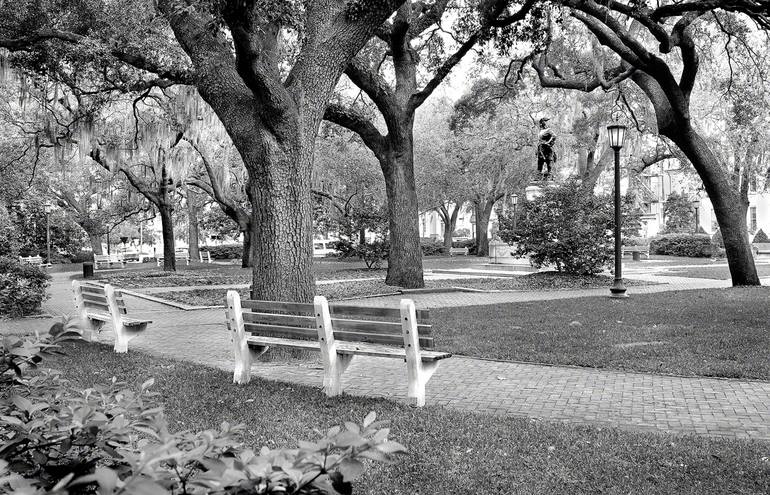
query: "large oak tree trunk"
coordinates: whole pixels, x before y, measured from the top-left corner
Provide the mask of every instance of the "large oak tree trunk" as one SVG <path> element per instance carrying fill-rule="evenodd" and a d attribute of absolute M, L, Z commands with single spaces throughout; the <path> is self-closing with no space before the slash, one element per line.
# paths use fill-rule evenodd
<path fill-rule="evenodd" d="M 281 144 L 264 129 L 261 133 L 261 155 L 257 163 L 251 162 L 251 156 L 244 157 L 251 176 L 251 195 L 253 199 L 251 240 L 253 247 L 253 297 L 262 300 L 283 300 L 303 302 L 310 302 L 316 293 L 312 269 L 312 213 L 310 180 L 315 133 L 294 135 L 294 140 L 286 140 Z"/>
<path fill-rule="evenodd" d="M 494 201 L 484 201 L 482 202 L 474 202 L 474 206 L 476 219 L 476 224 L 477 256 L 481 257 L 489 255 L 489 242 L 488 229 L 491 213 L 494 206 Z"/>
<path fill-rule="evenodd" d="M 171 205 L 165 204 L 159 204 L 157 205 L 161 219 L 161 223 L 164 253 L 164 271 L 176 271 L 175 256 L 175 245 L 172 209 Z"/>
<path fill-rule="evenodd" d="M 689 127 L 661 128 L 661 133 L 670 138 L 690 160 L 701 178 L 714 210 L 723 238 L 733 286 L 748 285 L 761 285 L 752 254 L 746 222 L 747 203 L 741 199 L 737 186 L 731 183 L 718 160 L 705 141 L 695 130 Z"/>
<path fill-rule="evenodd" d="M 102 239 L 102 235 L 89 233 L 87 233 L 92 250 L 94 255 L 103 255 Z"/>
<path fill-rule="evenodd" d="M 385 177 L 388 202 L 390 248 L 386 284 L 412 289 L 424 287 L 422 260 L 422 252 L 419 238 L 418 203 L 415 185 L 413 161 L 413 144 L 410 132 L 403 136 L 399 147 L 391 146 L 379 161 Z"/>

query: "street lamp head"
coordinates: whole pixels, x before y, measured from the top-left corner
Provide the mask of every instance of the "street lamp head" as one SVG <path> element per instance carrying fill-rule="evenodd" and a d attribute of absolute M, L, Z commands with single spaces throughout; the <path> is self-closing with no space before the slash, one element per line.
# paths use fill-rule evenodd
<path fill-rule="evenodd" d="M 513 205 L 517 205 L 518 199 L 518 198 L 517 194 L 513 194 L 511 198 L 512 202 Z"/>
<path fill-rule="evenodd" d="M 51 202 L 50 201 L 46 201 L 43 205 L 44 211 L 46 214 L 50 214 L 53 210 L 53 206 Z"/>
<path fill-rule="evenodd" d="M 626 126 L 619 124 L 612 124 L 607 127 L 610 147 L 615 149 L 619 149 L 623 147 L 625 136 Z"/>

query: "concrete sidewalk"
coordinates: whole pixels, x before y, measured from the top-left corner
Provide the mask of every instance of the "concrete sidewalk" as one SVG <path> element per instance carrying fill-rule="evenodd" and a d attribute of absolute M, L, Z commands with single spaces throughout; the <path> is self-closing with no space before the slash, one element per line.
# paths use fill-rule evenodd
<path fill-rule="evenodd" d="M 610 425 L 635 430 L 692 433 L 726 437 L 770 439 L 770 382 L 679 377 L 496 361 L 456 356 L 443 362 L 427 387 L 427 402 L 465 410 L 541 418 L 588 424 Z M 130 351 L 139 351 L 231 370 L 233 359 L 223 309 L 182 311 L 154 302 L 126 296 L 129 313 L 153 320 L 148 330 L 131 342 Z M 343 380 L 346 392 L 355 395 L 382 396 L 402 401 L 406 396 L 405 367 L 400 360 L 359 357 L 354 359 Z M 419 307 L 433 308 L 607 295 L 607 289 L 568 291 L 418 294 L 413 296 Z M 253 366 L 253 375 L 268 379 L 321 386 L 322 374 L 319 363 L 259 363 Z M 634 275 L 661 284 L 631 287 L 631 294 L 730 286 L 727 281 Z M 68 274 L 55 274 L 50 298 L 44 308 L 53 314 L 73 312 Z M 24 332 L 46 327 L 52 320 L 26 319 L 0 323 L 4 331 Z M 400 296 L 359 300 L 362 305 L 397 305 Z M 112 344 L 112 332 L 109 328 L 99 336 L 100 341 Z"/>

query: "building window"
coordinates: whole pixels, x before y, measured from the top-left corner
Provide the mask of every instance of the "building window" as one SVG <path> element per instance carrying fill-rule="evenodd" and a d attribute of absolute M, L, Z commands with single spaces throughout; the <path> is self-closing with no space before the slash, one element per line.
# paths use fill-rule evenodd
<path fill-rule="evenodd" d="M 756 207 L 751 206 L 749 209 L 750 220 L 749 227 L 750 232 L 753 233 L 757 230 L 757 216 Z"/>

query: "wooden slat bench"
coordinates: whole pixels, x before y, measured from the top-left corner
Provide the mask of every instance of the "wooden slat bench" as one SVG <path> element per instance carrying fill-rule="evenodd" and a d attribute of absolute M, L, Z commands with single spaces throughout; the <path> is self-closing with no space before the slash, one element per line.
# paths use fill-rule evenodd
<path fill-rule="evenodd" d="M 115 333 L 114 351 L 118 353 L 125 353 L 128 349 L 128 342 L 144 330 L 151 321 L 131 318 L 127 316 L 127 309 L 121 293 L 115 290 L 110 284 L 100 285 L 73 280 L 72 285 L 75 305 L 85 326 L 83 337 L 89 341 L 93 340 L 93 332 L 99 331 L 106 322 L 112 322 Z"/>
<path fill-rule="evenodd" d="M 201 264 L 202 263 L 212 263 L 211 257 L 210 255 L 210 251 L 199 251 L 199 256 Z"/>
<path fill-rule="evenodd" d="M 649 259 L 650 255 L 649 251 L 650 249 L 649 245 L 637 245 L 635 246 L 622 246 L 621 251 L 621 256 L 625 256 L 628 253 L 640 253 L 640 256 L 644 255 L 646 259 Z"/>
<path fill-rule="evenodd" d="M 177 262 L 184 260 L 187 266 L 190 264 L 190 258 L 188 249 L 184 248 L 175 250 L 175 258 Z M 161 266 L 163 263 L 165 257 L 161 256 L 156 259 L 157 266 Z"/>
<path fill-rule="evenodd" d="M 234 376 L 234 383 L 249 383 L 252 358 L 266 352 L 270 346 L 304 349 L 321 352 L 324 371 L 323 386 L 328 397 L 342 394 L 341 377 L 355 355 L 375 356 L 404 359 L 407 365 L 407 396 L 419 406 L 425 405 L 425 387 L 441 360 L 450 357 L 449 353 L 431 350 L 434 344 L 430 325 L 426 323 L 429 317 L 428 310 L 416 310 L 412 300 L 402 298 L 400 308 L 362 307 L 338 304 L 330 306 L 325 297 L 317 296 L 313 304 L 270 301 L 242 301 L 237 291 L 227 291 L 227 315 L 236 357 Z"/>
<path fill-rule="evenodd" d="M 449 255 L 452 256 L 459 255 L 463 255 L 468 256 L 469 254 L 469 249 L 466 247 L 462 248 L 458 247 L 457 248 L 453 247 L 449 249 Z"/>
<path fill-rule="evenodd" d="M 49 267 L 52 265 L 49 263 L 45 263 L 42 257 L 38 255 L 39 256 L 31 256 L 27 257 L 19 256 L 20 263 L 25 264 L 29 264 L 34 266 L 43 267 Z"/>
<path fill-rule="evenodd" d="M 100 267 L 99 264 L 109 267 L 113 264 L 119 264 L 123 267 L 125 267 L 125 261 L 123 257 L 117 253 L 101 255 L 94 254 L 94 267 L 97 271 Z"/>

